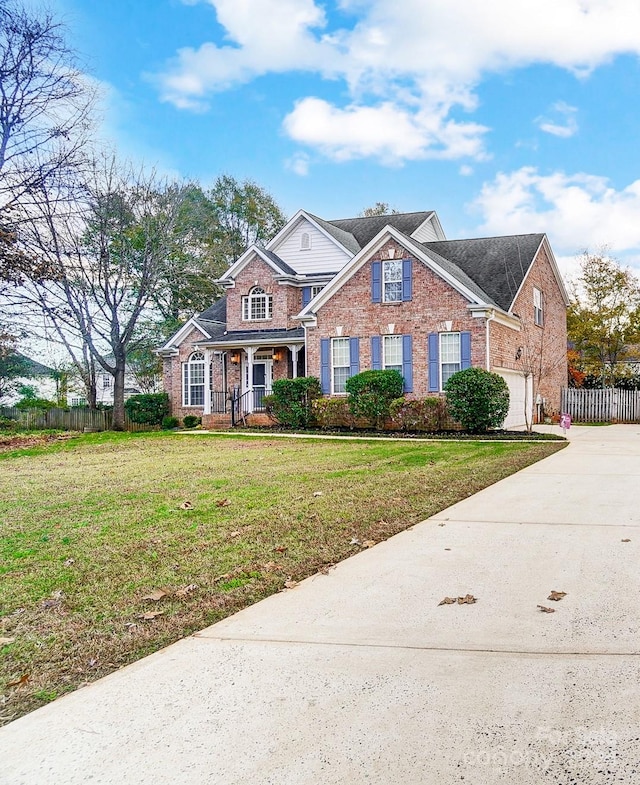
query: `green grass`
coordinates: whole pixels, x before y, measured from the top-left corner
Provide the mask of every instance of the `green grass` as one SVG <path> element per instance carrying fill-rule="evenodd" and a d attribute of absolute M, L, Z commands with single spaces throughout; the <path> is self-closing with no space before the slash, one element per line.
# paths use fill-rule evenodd
<path fill-rule="evenodd" d="M 360 550 L 350 541 L 382 540 L 517 470 L 564 447 L 564 443 L 425 442 L 368 440 L 342 441 L 153 433 L 127 434 L 102 433 L 30 444 L 0 453 L 0 637 L 14 641 L 0 645 L 0 721 L 5 722 L 283 588 L 286 581 L 299 580 Z M 167 593 L 158 601 L 144 598 L 156 589 Z M 152 619 L 142 618 L 149 611 L 163 611 Z M 6 686 L 27 676 L 25 683 Z"/>

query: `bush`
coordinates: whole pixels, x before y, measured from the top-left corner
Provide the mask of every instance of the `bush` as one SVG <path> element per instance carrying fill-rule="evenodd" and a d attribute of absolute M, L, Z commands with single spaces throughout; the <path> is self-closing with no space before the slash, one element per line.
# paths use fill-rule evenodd
<path fill-rule="evenodd" d="M 352 429 L 355 427 L 355 419 L 350 409 L 348 399 L 346 398 L 317 398 L 312 403 L 312 410 L 315 421 L 321 428 L 327 429 L 331 428 L 344 427 Z"/>
<path fill-rule="evenodd" d="M 169 415 L 165 415 L 162 419 L 161 426 L 163 430 L 169 430 L 174 429 L 178 427 L 180 423 L 178 418 L 174 416 Z"/>
<path fill-rule="evenodd" d="M 185 428 L 194 428 L 202 423 L 202 418 L 198 416 L 194 415 L 185 415 L 183 419 L 183 424 Z"/>
<path fill-rule="evenodd" d="M 34 410 L 47 411 L 57 406 L 56 402 L 47 399 L 35 397 L 25 397 L 17 402 L 15 405 L 16 408 L 22 411 Z"/>
<path fill-rule="evenodd" d="M 349 406 L 352 413 L 356 418 L 361 417 L 367 419 L 372 426 L 378 428 L 382 427 L 385 418 L 389 416 L 391 402 L 401 396 L 403 391 L 403 377 L 397 370 L 368 370 L 350 377 L 346 382 L 346 390 L 349 396 Z"/>
<path fill-rule="evenodd" d="M 320 381 L 315 377 L 301 377 L 293 379 L 281 379 L 273 382 L 271 394 L 265 398 L 265 404 L 267 411 L 277 422 L 286 427 L 295 428 L 308 428 L 314 421 L 312 403 L 322 395 Z"/>
<path fill-rule="evenodd" d="M 0 431 L 16 431 L 19 424 L 16 419 L 0 415 Z"/>
<path fill-rule="evenodd" d="M 403 397 L 395 399 L 391 404 L 389 413 L 394 425 L 402 431 L 411 432 L 417 431 L 428 432 L 437 432 L 446 429 L 448 422 L 448 416 L 446 401 L 442 398 L 434 396 L 416 400 L 408 400 Z"/>
<path fill-rule="evenodd" d="M 499 428 L 503 423 L 509 408 L 509 391 L 506 381 L 499 375 L 480 368 L 469 368 L 453 374 L 445 384 L 447 406 L 451 416 L 462 424 L 465 429 L 472 433 L 482 433 L 492 428 Z"/>
<path fill-rule="evenodd" d="M 150 393 L 134 395 L 127 399 L 124 404 L 125 410 L 132 422 L 140 424 L 157 425 L 162 424 L 164 416 L 170 413 L 170 405 L 169 398 L 167 393 Z"/>

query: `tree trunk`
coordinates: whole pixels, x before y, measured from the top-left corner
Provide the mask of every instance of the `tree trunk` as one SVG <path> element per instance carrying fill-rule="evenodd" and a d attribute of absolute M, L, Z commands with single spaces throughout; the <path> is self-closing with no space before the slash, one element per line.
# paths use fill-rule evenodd
<path fill-rule="evenodd" d="M 112 429 L 116 431 L 123 431 L 125 428 L 124 392 L 125 370 L 125 358 L 116 356 L 115 361 L 114 386 L 114 399 L 112 419 Z"/>

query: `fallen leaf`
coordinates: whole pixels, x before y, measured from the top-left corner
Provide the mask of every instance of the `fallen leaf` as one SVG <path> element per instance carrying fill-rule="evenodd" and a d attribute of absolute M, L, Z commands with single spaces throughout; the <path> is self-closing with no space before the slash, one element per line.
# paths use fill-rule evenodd
<path fill-rule="evenodd" d="M 91 658 L 88 662 L 88 667 L 94 668 L 97 664 L 98 666 L 98 660 L 95 658 Z"/>
<path fill-rule="evenodd" d="M 23 674 L 17 681 L 6 684 L 7 688 L 12 687 L 21 686 L 27 683 L 31 675 L 27 674 Z"/>
<path fill-rule="evenodd" d="M 550 600 L 554 601 L 558 601 L 565 597 L 567 593 L 560 591 L 562 592 L 553 591 L 553 589 L 547 599 Z"/>
<path fill-rule="evenodd" d="M 376 545 L 376 542 L 372 540 L 366 540 L 362 542 L 362 547 L 365 548 L 370 548 Z"/>
<path fill-rule="evenodd" d="M 193 509 L 193 504 L 189 501 L 184 501 L 183 503 L 179 505 L 179 509 L 188 510 Z"/>
<path fill-rule="evenodd" d="M 284 588 L 288 589 L 292 589 L 299 585 L 299 582 L 290 579 L 284 582 Z"/>
<path fill-rule="evenodd" d="M 147 620 L 154 620 L 157 616 L 161 615 L 165 612 L 163 611 L 149 611 L 139 616 L 140 619 Z"/>
<path fill-rule="evenodd" d="M 56 590 L 51 593 L 51 596 L 53 599 L 60 600 L 64 597 L 64 594 L 62 590 Z"/>
<path fill-rule="evenodd" d="M 241 535 L 241 531 L 240 530 L 237 530 L 230 532 L 229 537 L 234 538 L 238 537 Z"/>
<path fill-rule="evenodd" d="M 229 499 L 225 498 L 226 499 L 219 500 L 216 502 L 216 506 L 221 507 L 226 507 L 230 505 L 231 503 Z"/>
<path fill-rule="evenodd" d="M 158 589 L 153 591 L 149 594 L 143 597 L 142 599 L 156 602 L 160 600 L 164 597 L 167 596 L 167 592 L 162 590 Z"/>
<path fill-rule="evenodd" d="M 537 607 L 541 612 L 548 613 L 554 613 L 556 609 L 551 608 L 541 605 L 537 605 Z"/>
<path fill-rule="evenodd" d="M 179 589 L 175 593 L 175 597 L 182 598 L 186 597 L 192 593 L 198 588 L 196 584 L 191 584 Z"/>
<path fill-rule="evenodd" d="M 631 539 L 627 538 L 626 539 L 622 539 L 621 542 L 628 543 L 626 542 L 631 542 Z"/>
<path fill-rule="evenodd" d="M 456 598 L 446 597 L 437 605 L 447 605 L 456 603 Z"/>
<path fill-rule="evenodd" d="M 443 527 L 447 524 L 443 523 L 439 523 L 438 525 L 439 527 Z"/>
<path fill-rule="evenodd" d="M 330 571 L 335 565 L 331 564 L 330 565 L 326 565 L 319 568 L 318 572 L 319 574 L 328 575 Z"/>
<path fill-rule="evenodd" d="M 473 604 L 477 602 L 477 598 L 470 594 L 468 594 L 463 597 L 458 597 L 457 600 L 458 604 Z"/>
<path fill-rule="evenodd" d="M 319 497 L 323 495 L 323 492 L 321 491 L 317 491 L 313 493 L 314 498 L 315 497 Z"/>
<path fill-rule="evenodd" d="M 280 571 L 283 569 L 282 565 L 277 564 L 276 562 L 271 561 L 266 563 L 263 567 L 263 572 L 275 572 Z"/>
<path fill-rule="evenodd" d="M 14 642 L 15 638 L 4 637 L 0 637 L 0 645 L 8 645 Z"/>
<path fill-rule="evenodd" d="M 75 562 L 76 561 L 72 558 L 69 558 L 64 561 L 63 566 L 67 567 L 72 566 Z"/>
<path fill-rule="evenodd" d="M 286 546 L 276 546 L 274 549 L 275 552 L 282 553 L 286 552 L 287 548 Z"/>
<path fill-rule="evenodd" d="M 446 548 L 443 550 L 450 551 L 451 551 L 451 548 Z"/>

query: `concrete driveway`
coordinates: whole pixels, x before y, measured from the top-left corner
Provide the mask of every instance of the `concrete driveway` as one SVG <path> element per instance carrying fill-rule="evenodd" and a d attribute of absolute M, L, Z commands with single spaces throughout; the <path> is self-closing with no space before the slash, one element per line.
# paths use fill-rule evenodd
<path fill-rule="evenodd" d="M 570 447 L 334 568 L 236 615 L 0 729 L 0 781 L 4 785 L 151 784 L 212 783 L 263 785 L 352 784 L 406 785 L 569 784 L 640 783 L 640 491 L 640 425 L 572 429 Z M 476 596 L 476 604 L 439 604 L 443 597 Z M 558 602 L 546 599 L 553 589 L 567 594 Z M 554 613 L 541 612 L 536 606 L 553 607 Z"/>

